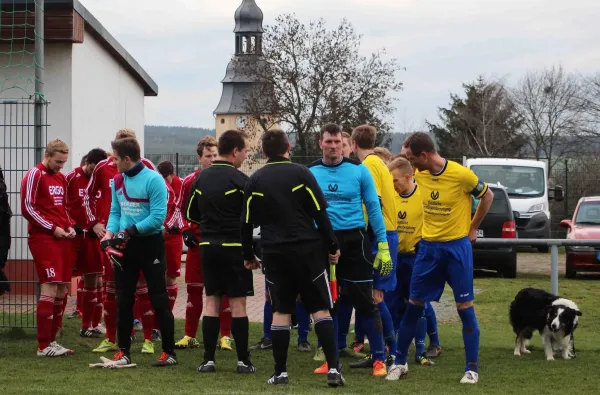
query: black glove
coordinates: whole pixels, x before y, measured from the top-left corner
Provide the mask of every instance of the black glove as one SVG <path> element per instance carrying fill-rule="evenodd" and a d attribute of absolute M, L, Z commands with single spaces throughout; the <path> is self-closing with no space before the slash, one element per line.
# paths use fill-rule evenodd
<path fill-rule="evenodd" d="M 118 232 L 114 238 L 115 242 L 114 247 L 120 250 L 124 250 L 127 243 L 130 239 L 131 238 L 131 234 L 129 228 L 125 230 Z"/>
<path fill-rule="evenodd" d="M 120 250 L 122 244 L 124 248 L 123 242 L 115 238 L 116 239 L 112 239 L 101 241 L 101 248 L 105 253 L 110 261 L 115 265 L 119 266 L 122 269 L 121 261 L 118 259 L 123 257 L 123 253 Z"/>
<path fill-rule="evenodd" d="M 84 231 L 79 225 L 75 224 L 73 227 L 73 228 L 75 231 L 76 235 L 80 235 L 84 233 Z"/>
<path fill-rule="evenodd" d="M 197 247 L 199 246 L 199 242 L 196 238 L 192 230 L 185 230 L 182 235 L 183 235 L 183 240 L 186 246 L 192 248 Z"/>

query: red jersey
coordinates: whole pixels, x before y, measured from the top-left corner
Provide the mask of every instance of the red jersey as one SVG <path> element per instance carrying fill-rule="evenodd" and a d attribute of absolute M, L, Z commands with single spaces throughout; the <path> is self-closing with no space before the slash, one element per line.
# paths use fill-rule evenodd
<path fill-rule="evenodd" d="M 183 184 L 183 182 L 181 178 L 175 175 L 172 180 L 171 184 L 170 184 L 175 194 L 175 196 L 177 200 L 177 205 L 180 210 L 183 203 L 182 203 L 180 198 L 182 194 Z"/>
<path fill-rule="evenodd" d="M 91 176 L 83 198 L 83 203 L 87 217 L 88 223 L 91 226 L 100 223 L 106 226 L 108 222 L 112 198 L 112 193 L 111 189 L 114 176 L 118 173 L 116 165 L 112 156 L 97 164 Z M 154 164 L 149 160 L 142 158 L 144 165 L 152 170 L 156 170 Z"/>
<path fill-rule="evenodd" d="M 165 180 L 166 185 L 168 194 L 167 209 L 167 213 L 164 224 L 166 231 L 169 232 L 174 228 L 181 230 L 184 228 L 184 225 L 178 205 L 178 197 L 175 193 L 171 185 Z"/>
<path fill-rule="evenodd" d="M 29 233 L 47 233 L 52 234 L 57 226 L 66 231 L 74 225 L 66 210 L 67 198 L 66 194 L 67 184 L 64 174 L 51 172 L 41 163 L 28 171 L 22 181 L 20 190 L 21 198 L 21 210 L 22 214 L 28 221 L 28 229 Z"/>
<path fill-rule="evenodd" d="M 184 178 L 181 190 L 179 199 L 182 215 L 182 219 L 185 225 L 183 230 L 187 230 L 191 229 L 197 237 L 200 237 L 200 233 L 199 226 L 196 224 L 185 220 L 185 212 L 187 209 L 187 201 L 190 195 L 192 186 L 201 169 L 198 169 L 193 173 Z"/>
<path fill-rule="evenodd" d="M 66 174 L 67 188 L 67 210 L 70 216 L 77 225 L 84 229 L 87 229 L 88 220 L 83 203 L 83 198 L 90 179 L 90 177 L 84 172 L 82 167 L 77 167 Z M 99 190 L 98 197 L 99 197 L 100 192 Z"/>

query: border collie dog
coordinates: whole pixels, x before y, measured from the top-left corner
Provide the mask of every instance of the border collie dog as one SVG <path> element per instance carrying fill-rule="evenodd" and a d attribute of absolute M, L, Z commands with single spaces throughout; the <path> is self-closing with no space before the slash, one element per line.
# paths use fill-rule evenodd
<path fill-rule="evenodd" d="M 547 360 L 554 360 L 554 349 L 561 349 L 562 359 L 570 359 L 571 342 L 573 338 L 573 333 L 578 324 L 578 319 L 582 314 L 578 307 L 573 301 L 553 295 L 543 290 L 531 288 L 525 288 L 518 292 L 510 307 L 510 321 L 516 336 L 514 355 L 531 354 L 527 348 L 528 342 L 532 337 L 534 331 L 539 331 L 542 337 L 542 343 Z"/>

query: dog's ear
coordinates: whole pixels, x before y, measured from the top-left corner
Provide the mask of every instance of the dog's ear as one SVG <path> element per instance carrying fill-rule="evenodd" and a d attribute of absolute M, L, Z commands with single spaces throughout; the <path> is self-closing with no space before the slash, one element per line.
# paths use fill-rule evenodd
<path fill-rule="evenodd" d="M 582 316 L 582 312 L 578 310 L 575 310 L 576 317 L 577 316 Z"/>

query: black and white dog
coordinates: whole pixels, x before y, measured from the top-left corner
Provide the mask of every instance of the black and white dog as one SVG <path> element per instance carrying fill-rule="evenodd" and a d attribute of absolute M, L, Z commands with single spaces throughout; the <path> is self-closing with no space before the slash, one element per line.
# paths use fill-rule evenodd
<path fill-rule="evenodd" d="M 547 360 L 554 360 L 554 349 L 561 349 L 562 359 L 570 359 L 571 343 L 573 339 L 573 333 L 578 324 L 578 318 L 582 313 L 573 301 L 553 295 L 543 290 L 531 288 L 525 288 L 518 293 L 510 306 L 510 321 L 516 336 L 514 355 L 530 354 L 526 347 L 535 330 L 539 331 L 542 337 L 542 342 Z"/>

